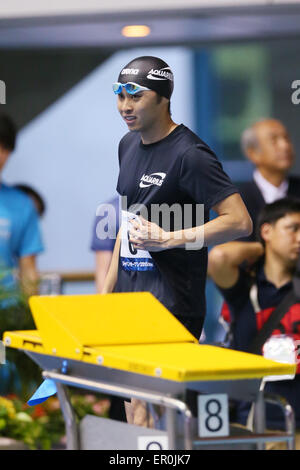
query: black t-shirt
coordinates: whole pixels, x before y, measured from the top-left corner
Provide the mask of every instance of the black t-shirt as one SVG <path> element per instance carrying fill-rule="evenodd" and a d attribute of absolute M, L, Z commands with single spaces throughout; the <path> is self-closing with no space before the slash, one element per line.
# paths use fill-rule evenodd
<path fill-rule="evenodd" d="M 153 216 L 153 208 L 166 204 L 171 208 L 181 209 L 176 214 L 170 211 L 170 231 L 178 229 L 179 219 L 183 229 L 205 223 L 209 220 L 209 210 L 216 204 L 238 191 L 224 172 L 220 163 L 210 148 L 198 137 L 184 125 L 180 125 L 163 140 L 147 145 L 143 144 L 139 133 L 130 132 L 124 136 L 119 145 L 119 158 L 120 170 L 117 187 L 118 194 L 127 197 L 127 209 L 136 204 L 143 204 L 147 211 L 147 219 L 168 230 L 168 223 Z M 125 247 L 126 241 L 121 249 L 117 283 L 115 287 L 115 292 L 149 291 L 160 301 L 198 338 L 200 335 L 205 313 L 205 284 L 207 268 L 207 248 L 193 249 L 176 248 L 157 252 L 150 252 L 150 259 L 138 250 L 136 260 L 131 246 Z M 201 223 L 197 217 L 198 204 L 202 204 L 204 208 L 203 218 Z"/>

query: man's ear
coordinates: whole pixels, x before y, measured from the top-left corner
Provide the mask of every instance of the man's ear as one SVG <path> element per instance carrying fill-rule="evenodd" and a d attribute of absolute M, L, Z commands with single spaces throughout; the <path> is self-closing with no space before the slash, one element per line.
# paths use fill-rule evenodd
<path fill-rule="evenodd" d="M 259 164 L 260 160 L 260 153 L 258 148 L 253 147 L 249 147 L 246 151 L 246 157 L 256 166 Z"/>
<path fill-rule="evenodd" d="M 272 233 L 273 228 L 272 224 L 268 223 L 264 223 L 261 227 L 260 231 L 261 237 L 265 242 L 268 242 L 270 240 Z"/>

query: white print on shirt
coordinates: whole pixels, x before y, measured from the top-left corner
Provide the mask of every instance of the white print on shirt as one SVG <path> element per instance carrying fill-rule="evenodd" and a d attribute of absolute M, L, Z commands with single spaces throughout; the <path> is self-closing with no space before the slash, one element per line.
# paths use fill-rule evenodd
<path fill-rule="evenodd" d="M 158 172 L 157 173 L 153 173 L 149 175 L 142 174 L 144 175 L 141 178 L 139 186 L 141 188 L 146 188 L 152 186 L 152 185 L 161 186 L 166 176 L 166 173 Z"/>
<path fill-rule="evenodd" d="M 129 220 L 134 219 L 139 222 L 139 218 L 136 214 L 132 213 L 122 210 L 121 238 L 121 248 L 120 252 L 121 262 L 122 268 L 127 271 L 143 271 L 154 270 L 154 264 L 151 256 L 148 251 L 134 248 L 129 240 L 129 233 L 131 226 Z"/>

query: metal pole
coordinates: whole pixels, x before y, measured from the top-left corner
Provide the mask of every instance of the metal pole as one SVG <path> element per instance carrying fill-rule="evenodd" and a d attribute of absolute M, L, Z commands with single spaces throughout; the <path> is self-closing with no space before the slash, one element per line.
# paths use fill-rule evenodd
<path fill-rule="evenodd" d="M 66 387 L 62 383 L 56 382 L 57 393 L 61 407 L 62 413 L 64 418 L 66 430 L 67 444 L 67 450 L 80 450 L 79 436 L 75 413 L 71 404 L 68 392 Z"/>
<path fill-rule="evenodd" d="M 254 423 L 254 432 L 258 434 L 264 434 L 265 432 L 265 412 L 264 393 L 262 389 L 260 389 L 258 393 L 257 398 L 254 404 L 254 417 L 253 415 Z M 264 443 L 257 442 L 257 450 L 263 450 L 266 448 L 265 447 Z"/>
<path fill-rule="evenodd" d="M 54 380 L 56 384 L 63 384 L 80 388 L 104 392 L 113 395 L 144 400 L 144 401 L 170 408 L 180 411 L 183 415 L 184 419 L 184 442 L 185 450 L 191 450 L 192 446 L 191 423 L 192 415 L 189 409 L 185 403 L 178 399 L 155 393 L 129 388 L 125 386 L 114 385 L 103 382 L 101 382 L 85 379 L 78 377 L 69 376 L 50 371 L 44 371 L 42 375 L 44 378 L 48 378 Z M 167 428 L 168 434 L 172 431 Z M 69 417 L 69 413 L 67 413 L 67 417 Z"/>
<path fill-rule="evenodd" d="M 284 414 L 286 432 L 291 438 L 287 443 L 287 448 L 290 450 L 295 450 L 295 431 L 296 427 L 294 410 L 293 409 L 286 399 L 278 395 L 264 392 L 264 398 L 266 402 L 279 406 L 282 410 Z"/>
<path fill-rule="evenodd" d="M 176 419 L 176 410 L 168 407 L 166 409 L 166 425 L 168 434 L 169 450 L 175 450 L 177 449 L 176 442 L 177 426 Z"/>

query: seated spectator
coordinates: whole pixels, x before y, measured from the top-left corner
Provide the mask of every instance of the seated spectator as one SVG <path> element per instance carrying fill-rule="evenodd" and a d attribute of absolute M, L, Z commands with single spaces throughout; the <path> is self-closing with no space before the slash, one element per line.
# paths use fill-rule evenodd
<path fill-rule="evenodd" d="M 258 121 L 244 131 L 241 138 L 241 147 L 246 157 L 253 163 L 255 168 L 251 180 L 238 185 L 240 193 L 251 217 L 253 222 L 253 231 L 251 235 L 247 237 L 243 237 L 240 241 L 255 241 L 257 219 L 258 215 L 266 203 L 271 203 L 279 199 L 286 197 L 295 197 L 300 198 L 300 178 L 296 176 L 290 176 L 289 173 L 295 161 L 295 155 L 294 148 L 287 130 L 283 124 L 279 120 L 271 119 L 263 119 Z M 228 307 L 225 301 L 222 306 L 223 315 L 228 315 Z"/>
<path fill-rule="evenodd" d="M 293 284 L 292 280 L 300 253 L 300 200 L 285 198 L 264 206 L 258 221 L 259 242 L 244 242 L 236 241 L 214 247 L 210 252 L 208 270 L 210 275 L 222 293 L 228 305 L 230 315 L 227 319 L 231 326 L 231 340 L 230 347 L 242 351 L 251 352 L 251 346 L 259 331 L 287 293 L 291 291 Z M 266 383 L 265 390 L 275 393 L 286 398 L 295 411 L 297 429 L 300 429 L 300 369 L 298 365 L 297 373 L 294 379 Z M 294 303 L 286 312 L 279 323 L 271 334 L 276 335 L 288 335 L 295 341 L 300 340 L 300 301 Z M 284 418 L 275 406 L 267 406 L 267 426 L 271 429 L 280 429 L 284 427 Z M 250 404 L 238 403 L 236 421 L 246 425 Z M 297 434 L 297 448 L 300 448 L 300 434 Z M 255 290 L 254 285 L 258 291 L 255 299 Z"/>
<path fill-rule="evenodd" d="M 300 198 L 300 178 L 295 176 L 290 176 L 289 173 L 294 163 L 295 157 L 294 148 L 287 130 L 281 122 L 275 119 L 264 119 L 257 122 L 243 132 L 241 140 L 242 149 L 245 155 L 255 166 L 253 176 L 251 180 L 238 185 L 242 197 L 252 219 L 253 223 L 253 231 L 251 235 L 243 240 L 251 241 L 255 240 L 255 232 L 257 216 L 266 203 L 271 203 L 278 199 L 286 197 L 295 197 Z"/>
<path fill-rule="evenodd" d="M 43 245 L 39 225 L 38 214 L 31 199 L 22 191 L 1 181 L 0 188 L 0 315 L 0 339 L 4 331 L 16 329 L 27 329 L 34 326 L 26 301 L 27 296 L 38 292 L 38 274 L 36 264 L 36 257 L 43 249 Z M 30 360 L 17 351 L 7 350 L 6 364 L 0 367 L 0 394 L 21 392 L 27 384 L 35 383 L 38 375 L 40 381 L 40 373 L 37 367 L 29 365 Z M 0 173 L 15 148 L 17 131 L 14 122 L 6 115 L 0 113 Z M 15 275 L 16 270 L 18 274 L 18 282 Z"/>
<path fill-rule="evenodd" d="M 38 277 L 36 265 L 36 255 L 42 251 L 43 247 L 37 213 L 30 198 L 19 190 L 6 184 L 1 181 L 0 192 L 0 258 L 2 268 L 18 268 L 21 285 L 28 294 L 36 292 Z M 2 171 L 5 164 L 13 151 L 15 147 L 16 137 L 17 132 L 14 123 L 7 115 L 0 114 L 0 172 Z"/>

